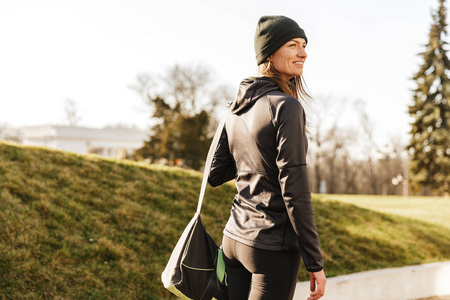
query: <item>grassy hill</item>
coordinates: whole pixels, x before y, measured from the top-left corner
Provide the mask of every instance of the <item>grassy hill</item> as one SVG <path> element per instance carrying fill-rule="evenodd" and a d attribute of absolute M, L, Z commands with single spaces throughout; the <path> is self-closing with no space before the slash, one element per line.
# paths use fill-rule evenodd
<path fill-rule="evenodd" d="M 153 166 L 82 156 L 40 148 L 19 146 L 0 142 L 0 299 L 173 299 L 160 282 L 160 275 L 178 238 L 195 211 L 202 174 L 175 168 Z M 315 196 L 314 203 L 317 224 L 326 265 L 326 274 L 331 276 L 378 268 L 417 264 L 450 259 L 450 227 L 438 223 L 426 222 L 426 218 L 405 217 Z M 231 202 L 235 192 L 233 184 L 227 184 L 218 188 L 208 188 L 202 214 L 203 221 L 209 233 L 220 243 L 223 228 L 228 216 Z M 303 269 L 299 275 L 299 280 L 307 280 L 307 272 Z M 426 206 L 426 199 L 412 207 Z"/>

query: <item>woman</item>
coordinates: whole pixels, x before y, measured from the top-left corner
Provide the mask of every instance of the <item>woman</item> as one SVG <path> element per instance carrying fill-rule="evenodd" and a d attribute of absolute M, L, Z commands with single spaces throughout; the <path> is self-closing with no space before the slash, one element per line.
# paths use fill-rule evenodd
<path fill-rule="evenodd" d="M 301 77 L 306 56 L 307 37 L 295 21 L 283 16 L 263 16 L 259 20 L 255 36 L 255 50 L 260 77 L 246 79 L 241 83 L 237 97 L 231 106 L 213 161 L 209 179 L 210 186 L 217 186 L 235 178 L 238 192 L 234 199 L 229 220 L 224 231 L 223 248 L 228 277 L 229 298 L 233 300 L 248 299 L 293 299 L 301 257 L 310 275 L 312 292 L 308 300 L 316 300 L 323 296 L 326 282 L 313 211 L 306 163 L 307 141 L 305 126 L 305 113 L 299 101 L 309 97 L 302 86 Z"/>

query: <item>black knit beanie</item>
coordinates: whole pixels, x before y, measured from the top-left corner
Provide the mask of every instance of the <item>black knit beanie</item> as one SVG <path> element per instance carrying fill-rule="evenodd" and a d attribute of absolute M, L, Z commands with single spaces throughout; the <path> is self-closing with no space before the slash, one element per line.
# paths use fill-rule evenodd
<path fill-rule="evenodd" d="M 294 38 L 303 38 L 307 43 L 307 38 L 304 32 L 294 20 L 284 16 L 264 16 L 259 19 L 255 35 L 254 43 L 257 65 L 264 63 L 267 58 L 287 42 Z"/>

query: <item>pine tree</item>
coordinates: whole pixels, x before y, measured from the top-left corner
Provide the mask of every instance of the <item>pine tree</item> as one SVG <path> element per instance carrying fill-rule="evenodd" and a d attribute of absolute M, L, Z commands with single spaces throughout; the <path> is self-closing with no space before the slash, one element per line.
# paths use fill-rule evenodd
<path fill-rule="evenodd" d="M 439 0 L 439 9 L 432 14 L 433 22 L 429 35 L 429 40 L 425 52 L 421 54 L 424 62 L 414 77 L 417 85 L 413 97 L 414 102 L 409 107 L 409 113 L 414 120 L 411 125 L 410 135 L 411 135 L 410 143 L 407 147 L 410 154 L 410 179 L 413 189 L 418 190 L 423 187 L 441 195 L 448 194 L 450 185 L 450 63 L 446 48 L 447 44 L 444 40 L 447 33 L 446 13 L 445 0 Z"/>

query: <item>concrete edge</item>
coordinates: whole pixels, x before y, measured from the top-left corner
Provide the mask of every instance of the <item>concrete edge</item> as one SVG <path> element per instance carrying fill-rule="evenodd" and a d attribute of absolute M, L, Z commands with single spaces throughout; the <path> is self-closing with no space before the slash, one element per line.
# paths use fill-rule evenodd
<path fill-rule="evenodd" d="M 327 300 L 357 299 L 372 300 L 408 300 L 438 296 L 450 295 L 450 261 L 433 263 L 395 268 L 389 268 L 362 272 L 334 277 L 327 279 L 326 294 L 322 299 Z M 310 293 L 309 288 L 309 281 L 297 283 L 294 300 L 303 300 L 307 299 Z"/>

